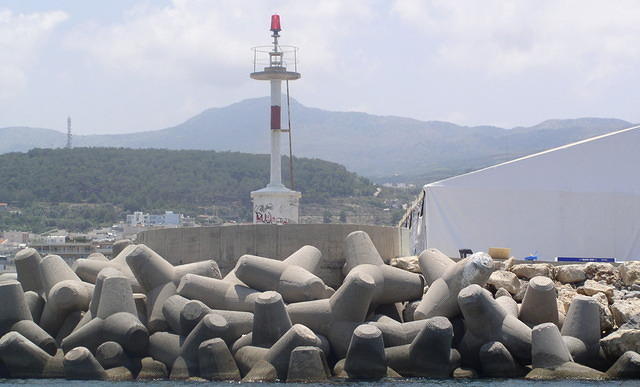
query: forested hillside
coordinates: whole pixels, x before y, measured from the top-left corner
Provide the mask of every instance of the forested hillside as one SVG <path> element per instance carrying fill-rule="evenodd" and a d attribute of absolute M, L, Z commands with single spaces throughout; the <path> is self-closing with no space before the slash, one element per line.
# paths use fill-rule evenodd
<path fill-rule="evenodd" d="M 124 213 L 138 210 L 149 211 L 177 210 L 196 215 L 200 213 L 197 208 L 235 209 L 247 209 L 241 216 L 229 215 L 231 219 L 242 221 L 249 213 L 251 191 L 264 187 L 268 183 L 269 169 L 269 156 L 229 152 L 145 149 L 99 148 L 77 148 L 73 149 L 35 149 L 25 153 L 12 153 L 0 155 L 0 202 L 7 202 L 12 206 L 23 209 L 21 219 L 8 219 L 7 215 L 0 216 L 0 228 L 20 228 L 23 223 L 44 222 L 56 227 L 65 226 L 75 229 L 86 228 L 92 224 L 120 220 Z M 294 158 L 296 189 L 303 192 L 302 204 L 323 204 L 330 198 L 369 195 L 376 190 L 368 180 L 348 171 L 341 165 L 317 159 Z M 288 183 L 288 159 L 283 158 L 284 181 Z M 86 206 L 64 206 L 63 203 L 82 203 Z M 48 216 L 53 217 L 51 221 L 45 221 Z"/>

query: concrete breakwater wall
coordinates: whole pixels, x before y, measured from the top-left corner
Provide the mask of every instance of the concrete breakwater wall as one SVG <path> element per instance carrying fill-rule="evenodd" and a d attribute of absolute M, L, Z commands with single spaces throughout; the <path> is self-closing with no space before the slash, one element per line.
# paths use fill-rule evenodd
<path fill-rule="evenodd" d="M 135 243 L 147 245 L 174 265 L 178 265 L 211 259 L 216 260 L 223 275 L 231 271 L 240 257 L 245 254 L 267 257 L 281 260 L 289 256 L 302 246 L 309 245 L 317 247 L 322 253 L 322 260 L 318 275 L 328 286 L 337 287 L 342 281 L 341 269 L 345 262 L 345 255 L 343 251 L 345 237 L 350 233 L 357 230 L 365 231 L 370 237 L 383 259 L 387 262 L 392 258 L 409 255 L 409 237 L 408 230 L 395 227 L 347 224 L 312 224 L 262 225 L 245 224 L 237 225 L 150 230 L 139 233 Z"/>

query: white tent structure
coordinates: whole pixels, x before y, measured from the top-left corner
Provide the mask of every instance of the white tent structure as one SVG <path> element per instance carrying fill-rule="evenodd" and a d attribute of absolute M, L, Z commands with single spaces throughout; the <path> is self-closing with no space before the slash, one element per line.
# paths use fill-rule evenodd
<path fill-rule="evenodd" d="M 640 260 L 640 125 L 581 141 L 462 175 L 425 185 L 422 197 L 404 223 L 410 228 L 414 252 L 418 253 L 427 247 L 437 248 L 450 256 L 458 256 L 459 249 L 467 248 L 476 251 L 487 251 L 489 247 L 509 247 L 518 260 L 535 253 L 542 260 L 552 260 L 556 257 L 612 258 L 618 260 Z"/>

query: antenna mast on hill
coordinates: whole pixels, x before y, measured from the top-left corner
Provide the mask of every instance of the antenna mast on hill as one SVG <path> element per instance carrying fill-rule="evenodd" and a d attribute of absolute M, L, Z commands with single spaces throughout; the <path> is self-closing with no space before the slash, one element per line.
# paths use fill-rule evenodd
<path fill-rule="evenodd" d="M 72 140 L 71 123 L 71 119 L 69 116 L 67 119 L 67 140 L 66 147 L 67 149 L 71 149 L 72 147 Z"/>

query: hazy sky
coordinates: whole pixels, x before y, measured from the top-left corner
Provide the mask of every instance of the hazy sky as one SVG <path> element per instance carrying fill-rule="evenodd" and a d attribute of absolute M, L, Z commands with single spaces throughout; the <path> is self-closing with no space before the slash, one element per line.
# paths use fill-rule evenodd
<path fill-rule="evenodd" d="M 119 0 L 97 1 L 75 0 L 0 0 L 0 127 L 22 125 L 65 130 L 66 115 L 73 116 L 75 133 L 111 133 L 158 129 L 180 123 L 207 108 L 228 105 L 243 99 L 267 95 L 268 84 L 248 79 L 252 66 L 251 46 L 269 44 L 269 20 L 271 13 L 280 12 L 283 27 L 281 43 L 299 46 L 301 80 L 291 84 L 291 95 L 307 106 L 412 117 L 425 120 L 446 120 L 461 124 L 531 125 L 546 119 L 588 116 L 614 117 L 640 123 L 640 3 L 636 0 L 599 1 L 581 0 L 374 1 L 342 0 L 223 1 L 203 0 L 145 1 Z"/>

